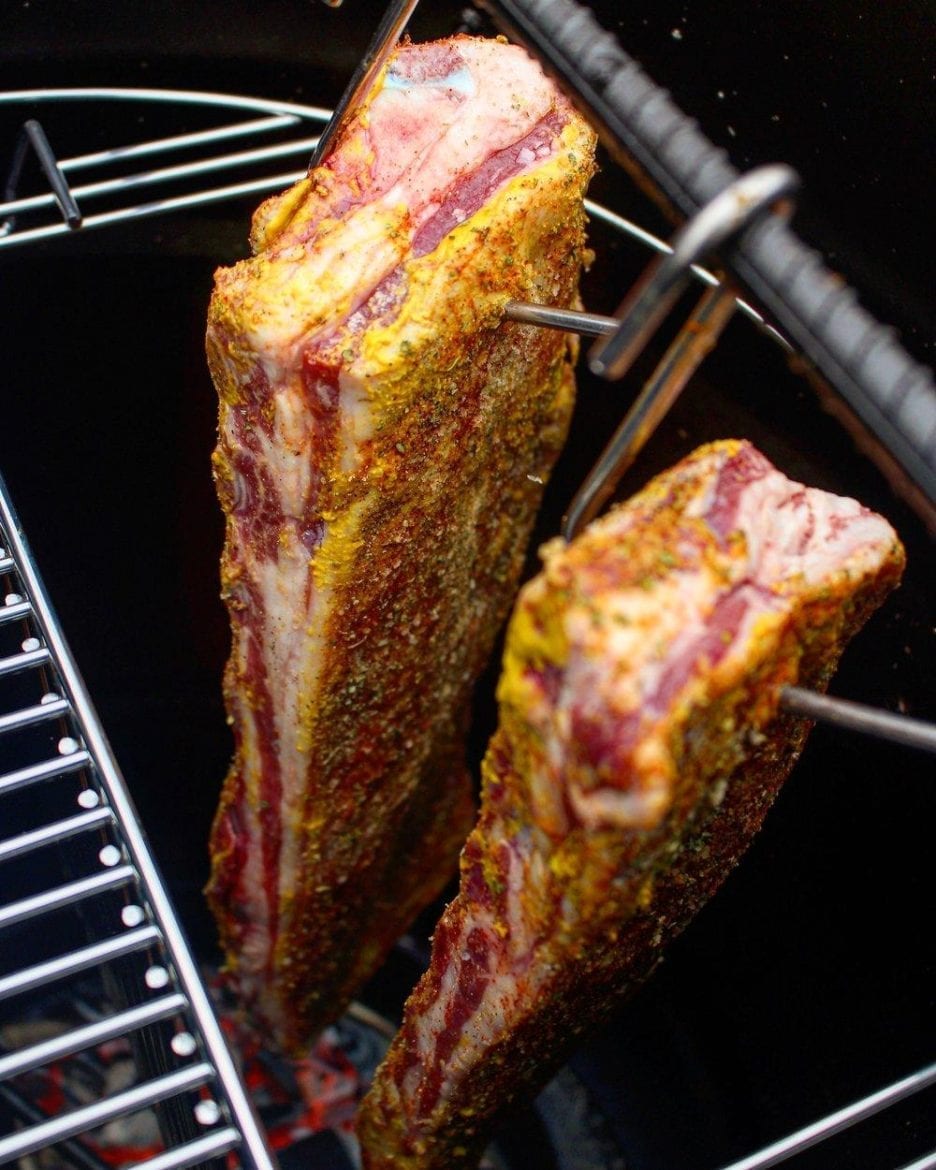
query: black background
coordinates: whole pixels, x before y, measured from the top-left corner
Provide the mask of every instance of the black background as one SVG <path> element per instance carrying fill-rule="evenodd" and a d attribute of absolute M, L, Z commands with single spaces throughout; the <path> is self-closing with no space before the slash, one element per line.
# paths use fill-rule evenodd
<path fill-rule="evenodd" d="M 163 869 L 198 948 L 209 954 L 211 933 L 201 903 L 207 826 L 230 751 L 218 691 L 227 635 L 215 585 L 221 527 L 207 470 L 215 406 L 203 359 L 201 337 L 212 268 L 243 252 L 250 201 L 0 254 L 0 464 Z M 605 1108 L 634 1170 L 712 1169 L 933 1059 L 933 767 L 922 755 L 818 729 L 759 840 L 725 889 L 673 949 L 662 971 L 575 1063 Z M 797 226 L 861 290 L 864 303 L 895 326 L 916 356 L 930 361 L 934 322 L 931 292 L 933 6 L 928 3 L 755 3 L 636 3 L 598 7 L 602 20 L 741 168 L 769 161 L 789 161 L 805 179 Z M 351 0 L 337 11 L 309 2 L 143 5 L 32 0 L 3 6 L 0 82 L 3 88 L 100 84 L 214 89 L 324 105 L 334 102 L 375 26 L 379 6 Z M 923 530 L 768 343 L 738 321 L 630 477 L 630 487 L 707 438 L 748 434 L 788 473 L 858 496 L 890 517 L 907 540 L 912 563 L 906 584 L 849 652 L 835 691 L 933 718 L 933 558 Z M 899 1167 L 934 1146 L 930 1098 L 799 1160 L 801 1167 Z M 571 490 L 602 444 L 628 393 L 584 381 L 575 431 L 551 492 L 540 535 L 551 532 Z M 646 257 L 596 227 L 597 262 L 584 291 L 589 307 L 609 312 Z M 138 129 L 72 113 L 49 115 L 52 142 L 68 152 L 150 135 L 159 119 L 146 113 Z M 654 230 L 668 230 L 658 211 L 607 165 L 595 194 Z M 448 33 L 460 23 L 460 6 L 425 1 L 412 22 L 418 38 Z M 11 151 L 15 125 L 0 106 L 0 156 Z"/>

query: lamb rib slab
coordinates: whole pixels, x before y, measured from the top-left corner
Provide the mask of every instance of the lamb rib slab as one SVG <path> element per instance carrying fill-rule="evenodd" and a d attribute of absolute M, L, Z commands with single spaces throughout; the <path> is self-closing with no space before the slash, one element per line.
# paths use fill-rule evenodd
<path fill-rule="evenodd" d="M 573 393 L 569 343 L 546 332 L 501 323 L 503 305 L 511 298 L 575 304 L 583 246 L 583 193 L 592 169 L 593 134 L 522 50 L 496 41 L 459 38 L 398 49 L 368 107 L 351 123 L 322 167 L 256 212 L 251 257 L 217 273 L 206 346 L 221 405 L 214 475 L 227 526 L 221 578 L 234 636 L 224 689 L 236 747 L 211 839 L 213 870 L 209 890 L 232 980 L 251 1017 L 284 1049 L 295 1050 L 336 1016 L 412 918 L 450 878 L 472 817 L 462 746 L 471 691 L 508 609 L 541 493 L 565 434 Z"/>
<path fill-rule="evenodd" d="M 725 441 L 702 448 L 566 546 L 554 541 L 544 548 L 544 570 L 523 590 L 511 621 L 499 694 L 500 723 L 484 762 L 481 816 L 462 855 L 460 890 L 436 929 L 430 966 L 407 1004 L 403 1024 L 360 1111 L 358 1127 L 367 1170 L 437 1170 L 475 1166 L 502 1111 L 520 1094 L 532 1094 L 553 1074 L 582 1032 L 600 1022 L 657 965 L 663 949 L 716 890 L 748 845 L 803 745 L 808 727 L 778 711 L 779 690 L 788 683 L 824 688 L 845 645 L 900 577 L 904 553 L 888 523 L 854 502 L 790 482 L 747 442 Z"/>

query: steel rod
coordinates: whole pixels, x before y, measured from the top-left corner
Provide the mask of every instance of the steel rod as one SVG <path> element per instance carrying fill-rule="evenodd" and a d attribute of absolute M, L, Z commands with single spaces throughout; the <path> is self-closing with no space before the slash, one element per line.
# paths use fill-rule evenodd
<path fill-rule="evenodd" d="M 37 829 L 19 834 L 0 843 L 0 862 L 28 853 L 38 848 L 52 844 L 57 844 L 76 835 L 112 824 L 114 820 L 113 812 L 109 807 L 103 806 L 75 816 L 44 825 Z"/>
<path fill-rule="evenodd" d="M 0 734 L 13 730 L 47 721 L 68 713 L 70 709 L 66 700 L 57 699 L 46 703 L 41 703 L 0 716 Z"/>
<path fill-rule="evenodd" d="M 92 761 L 88 751 L 79 751 L 69 755 L 65 755 L 23 768 L 0 777 L 0 794 L 18 789 L 43 780 L 52 779 L 82 769 Z"/>
<path fill-rule="evenodd" d="M 0 1058 L 0 1081 L 18 1076 L 96 1045 L 125 1036 L 132 1031 L 183 1013 L 188 1005 L 184 996 L 177 992 L 69 1031 Z"/>
<path fill-rule="evenodd" d="M 74 197 L 84 200 L 104 195 L 117 194 L 159 184 L 273 160 L 298 154 L 305 155 L 318 141 L 318 135 L 294 141 L 218 156 L 75 186 L 71 189 Z M 0 214 L 10 214 L 40 209 L 54 204 L 55 198 L 51 193 L 15 199 L 0 205 Z"/>
<path fill-rule="evenodd" d="M 55 958 L 18 971 L 0 979 L 0 1000 L 27 991 L 31 991 L 69 975 L 84 971 L 113 959 L 134 953 L 160 941 L 160 933 L 156 927 L 149 925 L 62 955 Z"/>
<path fill-rule="evenodd" d="M 82 232 L 106 226 L 221 202 L 226 200 L 284 190 L 306 174 L 303 170 L 258 179 L 150 202 L 85 217 L 80 228 Z M 69 229 L 62 222 L 34 228 L 20 230 L 0 238 L 0 248 L 16 246 L 69 233 Z"/>
<path fill-rule="evenodd" d="M 896 744 L 936 753 L 936 726 L 925 721 L 886 711 L 852 701 L 817 693 L 798 687 L 785 687 L 781 693 L 781 705 L 789 712 L 843 729 L 880 738 Z"/>
<path fill-rule="evenodd" d="M 32 609 L 31 605 L 27 602 L 20 602 L 2 606 L 4 607 L 0 608 L 0 625 L 6 624 L 22 618 L 28 617 Z"/>
<path fill-rule="evenodd" d="M 0 928 L 28 920 L 44 913 L 50 913 L 107 890 L 126 885 L 137 879 L 136 871 L 130 866 L 125 865 L 112 868 L 17 901 L 0 908 Z"/>
<path fill-rule="evenodd" d="M 911 1163 L 900 1168 L 900 1170 L 932 1170 L 936 1165 L 936 1151 L 935 1151 Z"/>
<path fill-rule="evenodd" d="M 0 659 L 0 676 L 17 673 L 45 663 L 50 660 L 50 653 L 45 647 L 36 650 L 24 652 Z"/>
<path fill-rule="evenodd" d="M 227 110 L 252 111 L 274 114 L 294 114 L 302 118 L 312 118 L 325 123 L 332 112 L 324 108 L 283 101 L 209 91 L 144 87 L 51 87 L 46 89 L 25 89 L 0 92 L 0 106 L 24 103 L 56 103 L 77 100 L 155 102 L 161 104 L 179 103 Z"/>
<path fill-rule="evenodd" d="M 797 1131 L 751 1155 L 722 1168 L 722 1170 L 766 1170 L 876 1114 L 894 1104 L 936 1083 L 936 1064 L 931 1064 L 921 1070 L 843 1108 Z"/>
<path fill-rule="evenodd" d="M 82 214 L 75 200 L 66 178 L 61 169 L 43 128 L 37 120 L 29 119 L 23 127 L 38 158 L 43 171 L 50 185 L 64 220 L 69 228 L 73 230 L 80 227 Z"/>
<path fill-rule="evenodd" d="M 295 125 L 301 120 L 297 114 L 281 114 L 245 122 L 241 122 L 207 130 L 172 136 L 119 147 L 112 148 L 63 159 L 59 164 L 63 171 L 70 172 L 158 154 L 175 152 L 195 146 L 210 145 L 231 140 L 235 138 L 262 134 Z"/>
<path fill-rule="evenodd" d="M 525 302 L 509 301 L 504 308 L 504 317 L 519 323 L 527 324 L 590 336 L 600 336 L 613 334 L 620 323 L 618 319 L 612 316 L 588 313 L 581 311 L 557 308 Z"/>
<path fill-rule="evenodd" d="M 321 136 L 310 161 L 310 168 L 319 165 L 343 127 L 367 97 L 380 71 L 398 42 L 404 28 L 419 0 L 393 0 L 385 13 L 374 37 L 354 73 L 333 114 Z"/>
<path fill-rule="evenodd" d="M 95 1103 L 52 1118 L 45 1122 L 34 1125 L 0 1141 L 0 1164 L 24 1157 L 54 1143 L 102 1125 L 119 1116 L 145 1108 L 186 1090 L 196 1088 L 213 1079 L 214 1070 L 211 1065 L 202 1062 L 150 1081 Z"/>
<path fill-rule="evenodd" d="M 40 1124 L 47 1118 L 46 1114 L 7 1084 L 0 1083 L 0 1100 L 6 1105 L 20 1124 Z M 105 1170 L 99 1158 L 79 1141 L 67 1139 L 60 1143 L 59 1150 L 70 1170 Z"/>
<path fill-rule="evenodd" d="M 181 1170 L 194 1166 L 210 1157 L 220 1155 L 237 1147 L 242 1143 L 242 1136 L 233 1128 L 227 1127 L 158 1155 L 138 1164 L 143 1170 Z"/>

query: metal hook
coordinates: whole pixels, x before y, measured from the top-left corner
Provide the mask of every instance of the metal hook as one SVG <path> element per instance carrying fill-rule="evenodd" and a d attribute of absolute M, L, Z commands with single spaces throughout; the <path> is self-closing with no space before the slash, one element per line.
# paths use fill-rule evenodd
<path fill-rule="evenodd" d="M 671 240 L 672 252 L 652 262 L 615 314 L 621 323 L 614 335 L 594 346 L 589 356 L 589 366 L 593 373 L 609 379 L 619 379 L 625 374 L 675 300 L 688 283 L 690 267 L 720 248 L 783 200 L 787 200 L 800 186 L 799 175 L 783 163 L 756 168 L 732 183 L 688 221 Z"/>
<path fill-rule="evenodd" d="M 659 425 L 703 360 L 713 348 L 736 307 L 736 296 L 733 288 L 723 283 L 715 288 L 706 290 L 692 314 L 670 346 L 599 458 L 576 493 L 562 521 L 561 532 L 565 540 L 572 540 L 600 510 L 612 494 L 621 478 Z"/>
<path fill-rule="evenodd" d="M 673 252 L 652 262 L 619 309 L 617 330 L 593 348 L 589 368 L 607 378 L 620 378 L 630 367 L 691 278 L 691 267 L 768 212 L 777 210 L 778 200 L 786 201 L 781 213 L 790 214 L 789 196 L 800 185 L 797 173 L 785 165 L 773 165 L 754 170 L 730 185 L 678 231 L 672 242 Z M 598 512 L 714 344 L 736 308 L 735 291 L 724 283 L 705 292 L 693 313 L 667 351 L 602 454 L 576 494 L 562 523 L 562 536 L 569 541 Z"/>

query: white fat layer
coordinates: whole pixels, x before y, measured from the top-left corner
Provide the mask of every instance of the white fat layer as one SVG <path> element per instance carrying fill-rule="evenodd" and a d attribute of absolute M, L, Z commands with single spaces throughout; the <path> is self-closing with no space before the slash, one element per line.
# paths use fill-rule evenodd
<path fill-rule="evenodd" d="M 882 544 L 888 549 L 895 536 L 885 520 L 853 499 L 793 482 L 765 462 L 766 471 L 743 485 L 736 511 L 735 527 L 743 533 L 747 544 L 748 575 L 769 587 L 781 579 L 790 579 L 798 574 L 806 584 L 815 585 L 847 559 L 859 571 L 879 562 Z M 708 477 L 687 508 L 688 516 L 704 517 L 713 504 L 718 478 Z"/>
<path fill-rule="evenodd" d="M 339 378 L 339 386 L 341 409 L 342 442 L 340 452 L 340 471 L 347 474 L 357 469 L 360 461 L 360 451 L 363 445 L 374 437 L 374 422 L 366 382 L 342 369 Z"/>
<path fill-rule="evenodd" d="M 316 444 L 315 421 L 304 407 L 302 389 L 293 384 L 274 395 L 273 433 L 254 432 L 260 450 L 254 457 L 272 472 L 267 482 L 277 493 L 273 506 L 284 518 L 274 558 L 260 556 L 247 529 L 240 531 L 239 516 L 233 516 L 239 568 L 262 600 L 263 613 L 251 615 L 238 632 L 235 659 L 246 663 L 251 639 L 256 635 L 263 648 L 265 678 L 275 719 L 275 749 L 280 771 L 281 795 L 277 813 L 282 829 L 279 863 L 278 908 L 266 902 L 261 824 L 257 810 L 264 793 L 256 790 L 237 808 L 243 833 L 251 843 L 245 850 L 245 871 L 239 887 L 250 904 L 246 914 L 251 924 L 238 959 L 238 974 L 245 995 L 260 994 L 266 1018 L 275 1023 L 281 1013 L 275 1001 L 267 998 L 268 988 L 264 973 L 269 957 L 271 920 L 289 900 L 299 863 L 310 745 L 306 736 L 309 708 L 318 683 L 323 623 L 330 609 L 330 589 L 310 580 L 312 554 L 301 541 L 309 510 L 314 511 L 311 451 Z M 342 470 L 354 470 L 361 442 L 372 434 L 373 424 L 365 386 L 347 374 L 340 378 L 337 457 Z M 235 716 L 241 730 L 244 770 L 248 783 L 260 777 L 259 729 L 249 701 L 239 700 Z M 222 435 L 230 448 L 240 447 L 235 416 L 228 410 L 222 420 Z M 235 592 L 246 602 L 248 591 L 235 585 Z"/>
<path fill-rule="evenodd" d="M 274 419 L 272 432 L 270 436 L 258 429 L 256 433 L 261 447 L 260 463 L 267 467 L 277 488 L 279 506 L 286 520 L 302 517 L 311 484 L 312 468 L 308 453 L 310 443 L 314 440 L 314 428 L 302 393 L 293 386 L 274 394 L 272 398 Z"/>
<path fill-rule="evenodd" d="M 566 635 L 573 650 L 565 669 L 561 692 L 555 709 L 544 707 L 534 718 L 546 740 L 551 776 L 561 776 L 569 750 L 572 709 L 606 722 L 609 710 L 624 716 L 641 710 L 652 718 L 657 712 L 647 706 L 672 663 L 689 654 L 706 634 L 706 622 L 720 599 L 732 588 L 747 604 L 737 628 L 731 635 L 721 660 L 726 668 L 743 661 L 758 623 L 786 606 L 782 594 L 787 585 L 817 587 L 845 567 L 856 576 L 875 571 L 894 539 L 889 524 L 853 500 L 796 484 L 772 468 L 742 487 L 736 523 L 745 536 L 746 556 L 732 562 L 730 581 L 705 564 L 670 572 L 650 589 L 630 587 L 601 595 L 601 622 L 595 623 L 591 606 L 571 607 L 565 618 Z M 667 808 L 669 787 L 661 746 L 647 733 L 635 752 L 633 786 L 625 790 L 606 787 L 585 791 L 570 776 L 565 779 L 566 794 L 577 816 L 586 826 L 650 827 Z M 712 503 L 711 479 L 706 478 L 686 512 L 703 518 Z M 622 531 L 633 522 L 627 512 L 619 513 Z M 606 521 L 606 534 L 614 532 L 614 514 Z"/>
<path fill-rule="evenodd" d="M 532 1003 L 535 996 L 534 985 L 518 978 L 512 964 L 501 945 L 489 953 L 494 964 L 487 974 L 480 1002 L 468 1021 L 463 1025 L 454 1048 L 446 1062 L 440 1092 L 441 1100 L 446 1100 L 451 1090 L 506 1031 L 523 1003 Z M 488 912 L 475 908 L 471 914 L 463 919 L 453 941 L 451 960 L 444 973 L 438 996 L 420 1020 L 416 1041 L 420 1061 L 405 1074 L 403 1085 L 403 1098 L 412 1100 L 423 1071 L 437 1061 L 437 1038 L 447 1031 L 446 1014 L 459 996 L 463 974 L 473 963 L 468 950 L 468 937 L 478 929 L 494 937 L 494 920 Z"/>
<path fill-rule="evenodd" d="M 461 983 L 468 969 L 475 975 L 468 942 L 470 936 L 479 929 L 489 938 L 488 966 L 481 998 L 476 1009 L 463 1026 L 454 1050 L 445 1066 L 440 1092 L 443 1102 L 466 1073 L 484 1059 L 486 1052 L 513 1028 L 525 1012 L 534 1008 L 543 985 L 552 973 L 548 967 L 535 965 L 536 936 L 523 904 L 531 890 L 541 889 L 549 877 L 540 837 L 524 832 L 510 839 L 508 825 L 496 822 L 488 826 L 490 841 L 501 841 L 500 850 L 508 854 L 503 875 L 506 879 L 505 922 L 496 925 L 492 911 L 476 905 L 468 906 L 451 941 L 451 959 L 442 976 L 439 995 L 419 1021 L 415 1039 L 419 1056 L 419 1067 L 411 1068 L 404 1077 L 402 1099 L 411 1101 L 423 1070 L 436 1062 L 437 1038 L 447 1031 L 447 1019 L 460 993 Z"/>
<path fill-rule="evenodd" d="M 402 257 L 398 234 L 406 208 L 379 203 L 365 204 L 328 231 L 321 232 L 309 245 L 294 245 L 276 255 L 276 261 L 265 278 L 262 299 L 258 299 L 246 319 L 247 346 L 254 353 L 271 386 L 281 384 L 301 358 L 301 351 L 312 347 L 364 302 L 379 282 L 395 268 Z"/>
<path fill-rule="evenodd" d="M 537 64 L 520 49 L 482 42 L 463 42 L 457 48 L 466 65 L 457 72 L 471 77 L 470 100 L 463 100 L 467 88 L 464 84 L 451 91 L 421 84 L 382 90 L 369 111 L 371 142 L 398 143 L 400 127 L 406 127 L 406 151 L 395 149 L 377 152 L 374 175 L 378 188 L 388 187 L 387 202 L 403 202 L 410 208 L 417 226 L 433 213 L 446 189 L 458 175 L 525 136 L 552 107 L 556 96 Z M 525 165 L 530 166 L 538 160 L 531 150 Z"/>
<path fill-rule="evenodd" d="M 443 194 L 458 177 L 477 168 L 487 158 L 522 138 L 555 106 L 555 90 L 529 56 L 517 47 L 464 41 L 457 48 L 464 62 L 457 86 L 395 84 L 380 91 L 368 111 L 367 139 L 374 151 L 371 183 L 380 194 L 312 235 L 311 240 L 275 251 L 276 276 L 265 275 L 263 296 L 248 320 L 249 347 L 256 353 L 271 384 L 278 384 L 294 360 L 297 347 L 308 348 L 351 314 L 401 261 L 413 235 L 439 207 Z M 519 173 L 539 166 L 545 152 L 530 152 Z M 473 92 L 469 93 L 464 71 L 470 75 Z"/>

